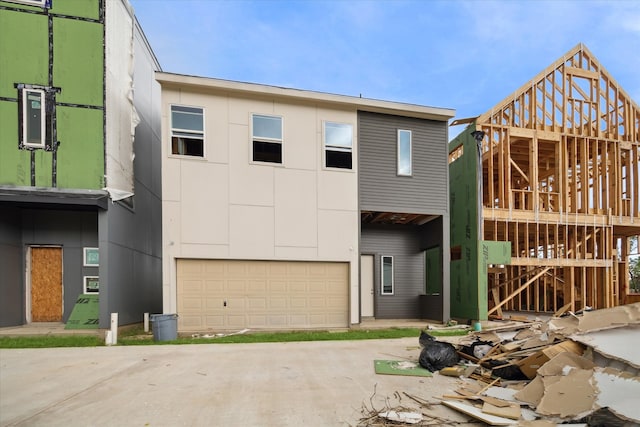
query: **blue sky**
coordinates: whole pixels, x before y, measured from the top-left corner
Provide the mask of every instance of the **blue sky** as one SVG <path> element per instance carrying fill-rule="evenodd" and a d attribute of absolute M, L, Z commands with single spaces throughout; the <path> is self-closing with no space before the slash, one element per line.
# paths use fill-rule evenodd
<path fill-rule="evenodd" d="M 580 42 L 585 44 L 617 82 L 636 102 L 640 102 L 640 1 L 624 0 L 595 1 L 453 0 L 408 1 L 376 0 L 283 1 L 267 0 L 130 0 L 146 35 L 164 71 L 318 91 L 455 109 L 457 118 L 476 116 L 490 109 Z M 463 129 L 451 128 L 451 137 Z"/>

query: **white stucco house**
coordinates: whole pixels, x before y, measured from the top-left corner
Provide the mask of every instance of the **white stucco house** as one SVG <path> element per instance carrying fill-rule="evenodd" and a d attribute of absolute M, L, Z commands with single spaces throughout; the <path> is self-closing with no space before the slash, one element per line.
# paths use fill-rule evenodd
<path fill-rule="evenodd" d="M 361 283 L 361 229 L 365 215 L 359 195 L 359 116 L 364 112 L 385 117 L 404 117 L 414 121 L 441 124 L 445 130 L 440 141 L 445 182 L 447 158 L 446 121 L 454 115 L 452 110 L 208 78 L 180 75 L 160 72 L 155 74 L 162 91 L 163 308 L 165 313 L 177 313 L 179 332 L 240 329 L 297 329 L 347 327 L 360 322 L 362 305 L 373 314 L 374 286 L 382 286 L 389 262 L 379 265 L 379 274 L 372 274 L 370 289 Z M 439 227 L 442 241 L 448 241 L 448 215 L 445 209 L 434 216 L 429 212 L 415 212 L 423 221 L 420 226 L 437 216 L 447 218 Z M 392 165 L 400 164 L 393 154 Z"/>

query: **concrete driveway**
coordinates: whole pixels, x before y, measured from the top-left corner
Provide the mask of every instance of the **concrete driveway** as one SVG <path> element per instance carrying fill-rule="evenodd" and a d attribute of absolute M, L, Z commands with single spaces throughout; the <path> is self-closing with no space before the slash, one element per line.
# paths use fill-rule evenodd
<path fill-rule="evenodd" d="M 404 376 L 376 375 L 373 367 L 375 359 L 417 359 L 419 352 L 417 338 L 383 340 L 247 344 L 160 345 L 156 346 L 0 350 L 0 425 L 5 426 L 322 426 L 357 425 L 362 415 L 362 404 L 384 410 L 385 404 L 419 408 L 417 404 L 401 393 L 405 392 L 430 401 L 455 389 L 459 379 L 437 375 L 428 378 Z M 463 421 L 467 418 L 437 404 L 431 412 L 456 421 Z M 393 397 L 396 391 L 403 397 L 400 403 Z"/>

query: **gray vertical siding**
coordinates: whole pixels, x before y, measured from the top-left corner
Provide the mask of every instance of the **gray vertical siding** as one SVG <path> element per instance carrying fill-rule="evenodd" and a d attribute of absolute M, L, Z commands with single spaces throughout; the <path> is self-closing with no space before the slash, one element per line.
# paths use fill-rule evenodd
<path fill-rule="evenodd" d="M 23 283 L 24 267 L 22 255 L 23 248 L 22 243 L 20 209 L 7 206 L 0 204 L 0 320 L 0 327 L 20 325 L 24 323 L 25 316 L 24 289 L 21 285 Z"/>
<path fill-rule="evenodd" d="M 83 267 L 83 247 L 98 247 L 97 218 L 97 212 L 68 211 L 66 210 L 24 209 L 21 211 L 22 221 L 22 239 L 23 249 L 20 255 L 24 260 L 27 255 L 27 245 L 49 245 L 62 247 L 63 267 L 63 321 L 66 322 L 74 306 L 78 296 L 83 290 L 83 276 L 88 275 L 98 276 L 98 267 Z M 17 286 L 24 292 L 24 278 L 20 279 L 21 286 Z"/>
<path fill-rule="evenodd" d="M 107 285 L 100 291 L 100 327 L 105 328 L 110 325 L 110 313 L 118 313 L 119 324 L 142 322 L 144 312 L 157 313 L 162 312 L 162 256 L 161 173 L 161 145 L 160 89 L 153 72 L 158 68 L 137 26 L 134 36 L 134 55 L 136 59 L 136 71 L 134 75 L 134 86 L 136 90 L 134 101 L 140 120 L 135 133 L 134 185 L 135 189 L 133 209 L 118 203 L 110 204 L 108 211 L 101 212 L 99 218 L 101 262 L 100 269 L 100 279 Z"/>
<path fill-rule="evenodd" d="M 443 122 L 364 112 L 358 112 L 359 176 L 360 210 L 429 214 L 445 214 L 448 210 L 448 168 L 447 121 Z M 412 155 L 413 173 L 411 177 L 397 176 L 397 129 L 412 130 Z"/>
<path fill-rule="evenodd" d="M 425 264 L 423 251 L 428 248 L 423 245 L 427 241 L 432 243 L 437 237 L 442 238 L 442 221 L 433 221 L 421 226 L 362 225 L 360 247 L 363 254 L 375 254 L 374 271 L 374 277 L 375 299 L 374 314 L 376 318 L 426 318 L 440 320 L 441 314 L 441 306 L 424 307 L 425 279 Z M 380 257 L 384 256 L 394 256 L 394 295 L 381 295 L 381 272 Z"/>

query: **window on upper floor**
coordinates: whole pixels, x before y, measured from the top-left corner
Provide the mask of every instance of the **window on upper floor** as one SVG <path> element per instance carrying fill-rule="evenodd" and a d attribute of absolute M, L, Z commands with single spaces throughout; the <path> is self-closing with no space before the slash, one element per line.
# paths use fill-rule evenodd
<path fill-rule="evenodd" d="M 282 152 L 283 136 L 282 117 L 256 114 L 252 114 L 252 160 L 256 162 L 265 162 L 282 164 Z"/>
<path fill-rule="evenodd" d="M 381 295 L 394 295 L 394 280 L 393 257 L 391 256 L 381 256 Z"/>
<path fill-rule="evenodd" d="M 325 167 L 330 168 L 352 169 L 352 156 L 353 136 L 352 125 L 343 123 L 325 122 L 324 127 Z"/>
<path fill-rule="evenodd" d="M 171 105 L 171 153 L 177 155 L 200 157 L 204 157 L 204 109 L 197 107 L 191 107 L 185 106 Z"/>
<path fill-rule="evenodd" d="M 46 125 L 47 121 L 47 99 L 45 91 L 41 89 L 22 88 L 20 96 L 20 148 L 35 148 L 46 149 L 47 131 Z"/>
<path fill-rule="evenodd" d="M 53 0 L 5 0 L 12 3 L 22 4 L 26 5 L 37 6 L 45 8 L 51 8 L 51 1 Z"/>
<path fill-rule="evenodd" d="M 397 174 L 401 176 L 412 176 L 412 132 L 409 130 L 398 130 L 397 137 Z"/>

